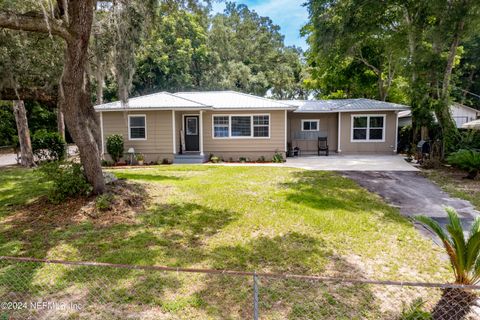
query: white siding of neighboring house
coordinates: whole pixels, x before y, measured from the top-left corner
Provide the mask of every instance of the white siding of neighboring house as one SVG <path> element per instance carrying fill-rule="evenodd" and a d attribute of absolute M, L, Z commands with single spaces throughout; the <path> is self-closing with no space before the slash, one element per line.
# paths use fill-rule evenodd
<path fill-rule="evenodd" d="M 472 108 L 458 104 L 453 104 L 451 107 L 451 113 L 454 120 L 455 121 L 458 128 L 461 128 L 462 124 L 475 120 L 480 116 L 480 110 L 476 110 Z"/>

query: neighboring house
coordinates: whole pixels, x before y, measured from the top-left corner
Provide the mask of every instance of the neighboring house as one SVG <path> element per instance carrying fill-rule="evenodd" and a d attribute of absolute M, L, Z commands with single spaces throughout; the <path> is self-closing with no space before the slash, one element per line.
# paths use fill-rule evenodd
<path fill-rule="evenodd" d="M 203 162 L 210 154 L 237 161 L 241 157 L 257 160 L 262 156 L 270 160 L 277 151 L 284 156 L 288 148 L 300 148 L 302 154 L 316 153 L 318 137 L 327 137 L 330 151 L 341 153 L 362 153 L 391 154 L 396 152 L 398 120 L 398 112 L 409 109 L 406 106 L 367 99 L 324 100 L 310 101 L 279 101 L 231 91 L 217 91 L 215 92 L 183 92 L 174 94 L 163 92 L 130 99 L 127 106 L 122 106 L 119 101 L 95 106 L 96 111 L 100 114 L 102 137 L 102 155 L 106 154 L 105 145 L 106 137 L 113 134 L 122 134 L 125 140 L 125 149 L 134 148 L 135 152 L 144 154 L 146 162 L 153 162 L 168 159 L 178 163 L 193 162 Z"/>
<path fill-rule="evenodd" d="M 451 110 L 452 117 L 456 124 L 457 128 L 462 128 L 462 125 L 477 119 L 480 118 L 480 110 L 475 109 L 458 103 L 453 103 L 450 107 L 450 112 Z M 403 111 L 399 113 L 399 126 L 401 127 L 412 124 L 412 115 L 410 110 L 406 110 L 408 111 Z"/>

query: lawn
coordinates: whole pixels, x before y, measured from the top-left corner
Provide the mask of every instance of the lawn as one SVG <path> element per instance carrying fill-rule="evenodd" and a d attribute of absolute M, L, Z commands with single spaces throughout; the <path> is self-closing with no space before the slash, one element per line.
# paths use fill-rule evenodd
<path fill-rule="evenodd" d="M 55 210 L 25 210 L 46 192 L 47 185 L 41 183 L 34 172 L 21 169 L 0 170 L 0 255 L 8 255 L 131 264 L 289 273 L 377 279 L 423 281 L 449 281 L 447 262 L 440 258 L 440 249 L 420 236 L 408 221 L 378 197 L 361 188 L 355 183 L 334 173 L 270 167 L 175 166 L 152 167 L 111 170 L 118 177 L 137 182 L 150 195 L 147 207 L 128 220 L 101 224 L 94 219 L 76 220 L 63 215 L 55 220 Z M 89 290 L 90 301 L 101 300 L 114 296 L 117 302 L 134 306 L 141 304 L 154 306 L 168 318 L 242 318 L 251 316 L 249 279 L 195 275 L 173 275 L 138 272 L 120 272 L 92 269 L 33 265 L 29 266 L 6 266 L 2 279 L 22 271 L 22 285 L 29 288 L 45 281 L 51 285 L 51 277 L 63 284 L 55 290 L 66 290 L 65 283 L 80 283 Z M 272 298 L 284 295 L 282 307 L 267 302 L 264 306 L 268 318 L 301 318 L 302 311 L 296 311 L 287 301 L 297 301 L 294 306 L 309 310 L 315 318 L 325 313 L 325 306 L 311 305 L 306 297 L 313 292 L 306 287 L 303 295 L 289 296 L 287 286 L 272 286 L 265 295 Z M 360 288 L 349 301 L 362 309 L 363 317 L 372 311 L 372 294 Z M 353 307 L 341 299 L 338 292 L 331 296 L 321 298 L 344 303 L 345 318 Z M 35 286 L 40 293 L 44 286 Z M 79 209 L 72 204 L 71 212 Z M 353 294 L 344 288 L 343 294 Z"/>
<path fill-rule="evenodd" d="M 480 211 L 480 177 L 478 177 L 474 180 L 463 178 L 467 175 L 465 172 L 455 168 L 442 166 L 442 167 L 436 169 L 426 170 L 423 171 L 426 176 L 437 184 L 446 192 L 455 197 L 469 201 L 474 205 L 476 209 Z"/>

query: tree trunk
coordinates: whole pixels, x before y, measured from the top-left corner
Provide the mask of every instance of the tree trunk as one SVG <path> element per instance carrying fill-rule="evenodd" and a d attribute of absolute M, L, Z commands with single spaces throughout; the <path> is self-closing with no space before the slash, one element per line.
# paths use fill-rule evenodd
<path fill-rule="evenodd" d="M 14 100 L 13 103 L 13 109 L 15 117 L 18 134 L 19 141 L 21 154 L 21 165 L 26 167 L 30 167 L 34 166 L 34 161 L 32 148 L 31 144 L 30 133 L 28 126 L 28 122 L 25 108 L 23 100 Z"/>
<path fill-rule="evenodd" d="M 93 187 L 93 192 L 98 194 L 104 192 L 105 186 L 100 160 L 100 130 L 99 121 L 91 102 L 91 90 L 89 80 L 86 76 L 87 54 L 93 19 L 95 0 L 69 0 L 64 2 L 69 10 L 65 20 L 47 16 L 45 13 L 33 12 L 26 14 L 13 14 L 9 12 L 0 12 L 0 27 L 18 30 L 46 33 L 62 37 L 66 41 L 64 68 L 59 88 L 58 107 L 63 113 L 68 130 L 79 150 L 81 162 L 83 166 L 86 178 Z"/>
<path fill-rule="evenodd" d="M 58 108 L 57 109 L 57 128 L 58 132 L 63 139 L 64 141 L 65 139 L 65 128 L 64 115 L 62 111 Z"/>
<path fill-rule="evenodd" d="M 87 180 L 92 184 L 94 193 L 99 194 L 104 192 L 105 185 L 100 160 L 100 152 L 99 147 L 100 135 L 99 122 L 91 102 L 91 89 L 88 77 L 86 75 L 87 52 L 91 30 L 93 15 L 93 4 L 92 0 L 86 1 L 69 1 L 70 32 L 76 36 L 67 42 L 63 75 L 62 74 L 61 84 L 63 96 L 60 100 L 60 109 L 64 112 L 65 120 L 68 130 L 79 150 L 81 162 L 83 166 Z"/>
<path fill-rule="evenodd" d="M 439 301 L 435 306 L 431 314 L 433 320 L 460 320 L 465 319 L 468 314 L 470 313 L 471 309 L 477 298 L 476 294 L 473 292 L 459 288 L 445 288 Z"/>

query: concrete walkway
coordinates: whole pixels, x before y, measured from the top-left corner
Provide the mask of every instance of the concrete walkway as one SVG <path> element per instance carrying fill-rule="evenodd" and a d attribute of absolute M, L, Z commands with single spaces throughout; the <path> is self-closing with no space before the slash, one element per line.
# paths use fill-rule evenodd
<path fill-rule="evenodd" d="M 292 158 L 287 158 L 285 165 L 291 167 L 301 168 L 309 170 L 338 171 L 419 171 L 419 170 L 404 160 L 403 156 L 395 155 L 332 155 L 328 156 L 304 156 Z"/>
<path fill-rule="evenodd" d="M 420 214 L 428 216 L 432 218 L 444 226 L 448 223 L 447 216 L 445 209 L 446 206 L 453 207 L 458 213 L 461 219 L 463 225 L 469 229 L 474 219 L 480 215 L 470 202 L 457 198 L 452 197 L 448 194 L 440 189 L 440 187 L 423 176 L 421 172 L 367 171 L 348 171 L 341 173 L 346 177 L 355 180 L 358 184 L 366 189 L 379 195 L 388 203 L 393 206 L 399 208 L 402 215 L 409 217 L 413 217 Z M 416 223 L 417 228 L 424 234 L 435 240 L 437 240 L 434 236 L 421 225 Z"/>

